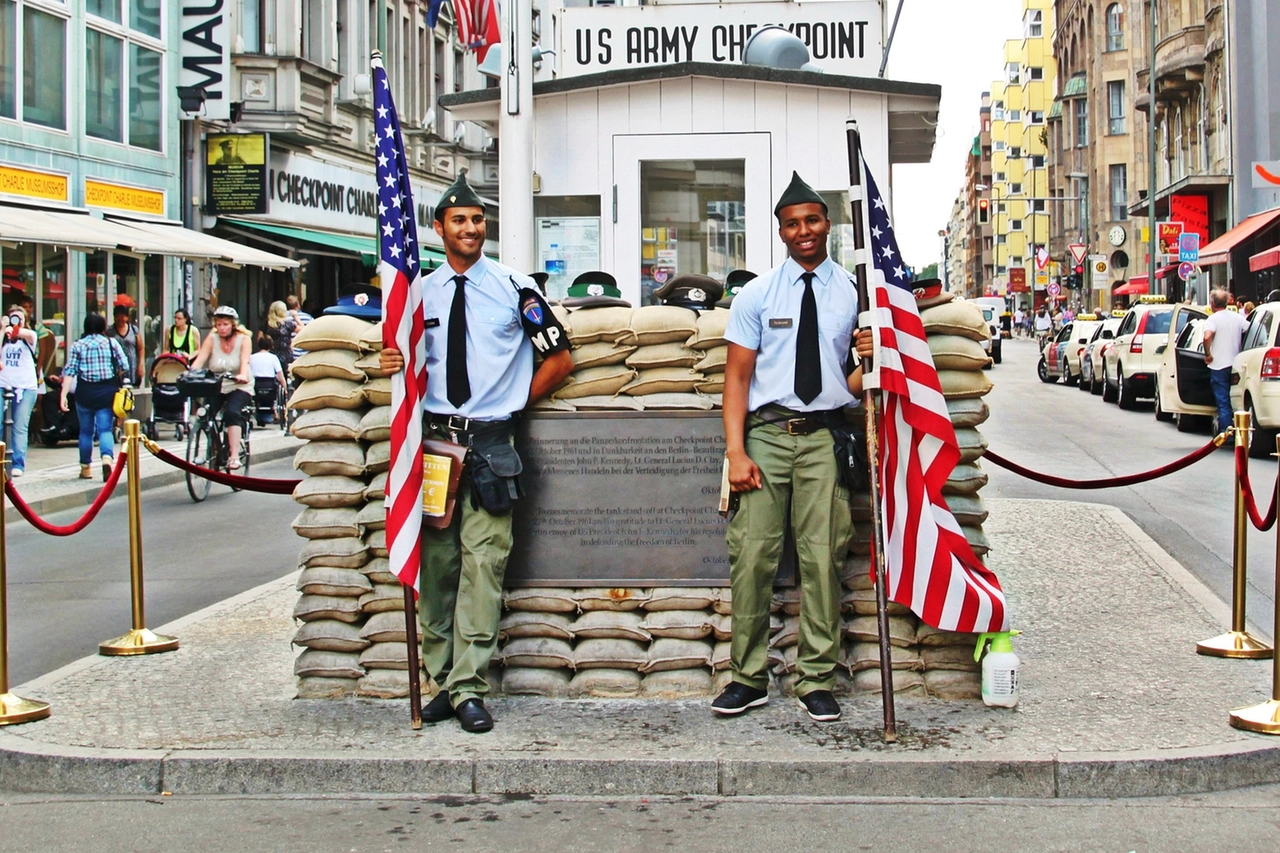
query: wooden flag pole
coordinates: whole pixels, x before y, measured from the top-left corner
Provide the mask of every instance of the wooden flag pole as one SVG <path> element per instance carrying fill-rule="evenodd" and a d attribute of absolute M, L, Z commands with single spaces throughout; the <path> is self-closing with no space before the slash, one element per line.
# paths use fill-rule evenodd
<path fill-rule="evenodd" d="M 880 395 L 877 389 L 864 388 L 863 392 L 873 534 L 873 560 L 875 580 L 883 712 L 883 740 L 889 744 L 897 741 L 890 635 L 887 607 L 887 577 L 880 497 L 881 492 L 878 436 L 877 429 Z M 855 253 L 859 311 L 867 311 L 870 306 L 868 282 L 864 211 L 865 207 L 860 136 L 856 120 L 850 118 L 846 124 L 846 132 L 850 179 L 851 220 Z M 863 376 L 867 375 L 872 367 L 871 358 L 862 359 Z"/>
<path fill-rule="evenodd" d="M 402 584 L 404 596 L 405 629 L 407 648 L 407 661 L 409 669 L 409 696 L 411 708 L 411 728 L 419 731 L 422 727 L 421 711 L 422 707 L 420 678 L 419 643 L 417 631 L 416 604 L 415 590 L 407 584 Z"/>

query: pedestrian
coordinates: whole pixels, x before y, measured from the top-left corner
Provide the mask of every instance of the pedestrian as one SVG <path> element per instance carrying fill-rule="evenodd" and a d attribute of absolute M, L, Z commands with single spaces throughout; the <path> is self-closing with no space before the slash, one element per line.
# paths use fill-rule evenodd
<path fill-rule="evenodd" d="M 769 613 L 773 584 L 788 522 L 794 537 L 801 593 L 801 606 L 794 692 L 812 720 L 826 722 L 839 719 L 842 712 L 832 693 L 840 647 L 840 574 L 852 534 L 847 488 L 840 482 L 830 426 L 861 392 L 861 372 L 850 355 L 859 300 L 853 277 L 829 259 L 827 247 L 831 224 L 823 198 L 793 172 L 792 180 L 775 207 L 779 235 L 790 256 L 779 266 L 746 284 L 734 299 L 725 338 L 728 342 L 723 401 L 723 417 L 730 488 L 739 495 L 739 508 L 727 529 L 733 609 L 731 652 L 732 681 L 712 703 L 713 712 L 731 716 L 768 702 Z M 858 335 L 859 354 L 871 353 L 870 331 Z"/>
<path fill-rule="evenodd" d="M 284 371 L 279 359 L 271 350 L 271 341 L 264 337 L 258 341 L 257 351 L 250 356 L 249 368 L 254 380 L 254 393 L 258 425 L 261 427 L 274 421 L 272 410 L 277 394 L 277 389 L 287 389 Z M 272 408 L 265 408 L 263 404 L 270 402 Z"/>
<path fill-rule="evenodd" d="M 128 383 L 136 387 L 140 385 L 139 367 L 143 361 L 143 341 L 136 325 L 131 322 L 129 306 L 118 304 L 113 309 L 114 324 L 107 331 L 107 337 L 117 339 L 127 359 L 127 367 L 126 378 Z"/>
<path fill-rule="evenodd" d="M 92 479 L 91 457 L 94 438 L 97 438 L 104 482 L 108 477 L 114 460 L 113 411 L 114 396 L 128 370 L 127 354 L 117 338 L 106 337 L 107 326 L 105 318 L 96 312 L 85 316 L 82 337 L 72 345 L 62 376 L 60 406 L 62 412 L 69 412 L 68 395 L 74 391 L 77 416 L 80 424 L 79 441 L 80 479 Z"/>
<path fill-rule="evenodd" d="M 423 436 L 468 446 L 467 467 L 470 477 L 460 491 L 453 519 L 447 529 L 422 528 L 419 616 L 423 665 L 440 690 L 421 711 L 424 722 L 437 723 L 456 716 L 463 730 L 474 733 L 492 730 L 493 720 L 483 701 L 490 689 L 486 675 L 497 643 L 504 573 L 512 547 L 511 500 L 518 495 L 518 479 L 497 474 L 519 468 L 513 444 L 514 416 L 553 390 L 573 371 L 566 336 L 529 277 L 484 256 L 487 208 L 462 175 L 444 192 L 435 209 L 434 230 L 442 238 L 447 262 L 422 278 L 427 378 L 423 407 Z M 406 362 L 398 349 L 388 347 L 380 352 L 380 368 L 388 374 L 403 370 Z M 545 358 L 535 371 L 534 345 Z"/>
<path fill-rule="evenodd" d="M 193 370 L 205 368 L 216 374 L 232 374 L 229 378 L 222 379 L 219 396 L 211 407 L 210 418 L 221 409 L 227 434 L 228 472 L 241 469 L 240 450 L 245 423 L 245 409 L 252 409 L 252 378 L 250 372 L 250 337 L 240 332 L 238 311 L 229 305 L 219 305 L 213 314 L 214 330 L 202 343 L 199 351 L 191 364 Z"/>
<path fill-rule="evenodd" d="M 290 316 L 296 322 L 295 338 L 299 330 L 315 319 L 312 314 L 301 309 L 298 297 L 291 294 L 286 296 L 285 303 Z M 296 360 L 303 356 L 304 352 L 294 348 L 292 360 Z"/>
<path fill-rule="evenodd" d="M 1211 313 L 1203 324 L 1203 344 L 1205 352 L 1205 363 L 1209 370 L 1209 377 L 1217 408 L 1217 425 L 1214 433 L 1221 433 L 1232 426 L 1232 411 L 1229 392 L 1232 362 L 1241 349 L 1242 338 L 1247 322 L 1239 312 L 1226 310 L 1228 303 L 1228 293 L 1221 289 L 1214 289 L 1209 295 Z"/>
<path fill-rule="evenodd" d="M 182 308 L 177 308 L 174 313 L 174 321 L 164 338 L 163 352 L 180 355 L 189 361 L 199 351 L 201 340 L 199 332 L 191 323 L 189 312 Z"/>
<path fill-rule="evenodd" d="M 276 300 L 270 303 L 265 324 L 258 334 L 259 340 L 265 339 L 270 342 L 270 350 L 280 361 L 283 367 L 287 367 L 294 359 L 292 341 L 300 326 L 290 314 L 284 302 Z"/>
<path fill-rule="evenodd" d="M 1021 334 L 1023 331 L 1023 327 L 1025 316 L 1022 308 L 1019 305 L 1014 312 L 1014 328 L 1016 333 Z"/>
<path fill-rule="evenodd" d="M 11 467 L 10 477 L 16 478 L 23 475 L 28 444 L 30 422 L 41 384 L 38 367 L 37 348 L 38 338 L 36 333 L 27 326 L 27 314 L 21 306 L 13 305 L 6 314 L 3 338 L 3 361 L 0 365 L 0 387 L 7 391 L 4 403 L 6 407 L 12 394 L 12 436 L 5 436 L 10 443 Z"/>

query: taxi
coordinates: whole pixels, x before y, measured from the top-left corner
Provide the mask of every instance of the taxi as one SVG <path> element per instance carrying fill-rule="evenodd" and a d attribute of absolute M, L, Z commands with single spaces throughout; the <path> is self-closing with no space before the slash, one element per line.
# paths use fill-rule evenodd
<path fill-rule="evenodd" d="M 1116 331 L 1127 312 L 1123 310 L 1115 310 L 1112 315 L 1102 320 L 1094 331 L 1081 356 L 1081 371 L 1078 388 L 1096 395 L 1101 394 L 1103 388 L 1102 373 L 1105 351 L 1112 345 Z"/>
<path fill-rule="evenodd" d="M 1173 421 L 1180 432 L 1188 432 L 1208 425 L 1216 413 L 1216 405 L 1210 385 L 1203 344 L 1203 322 L 1208 312 L 1202 307 L 1177 304 L 1170 325 L 1176 331 L 1172 344 L 1164 346 L 1157 372 L 1154 412 L 1158 421 Z"/>
<path fill-rule="evenodd" d="M 1113 344 L 1103 356 L 1103 399 L 1107 402 L 1118 402 L 1121 409 L 1133 409 L 1140 397 L 1150 398 L 1155 396 L 1156 369 L 1163 351 L 1157 353 L 1168 341 L 1174 306 L 1166 302 L 1162 295 L 1139 296 L 1139 301 L 1129 309 L 1116 332 Z"/>
<path fill-rule="evenodd" d="M 1079 314 L 1073 322 L 1063 329 L 1066 335 L 1060 335 L 1059 340 L 1060 352 L 1059 356 L 1061 377 L 1066 385 L 1075 386 L 1083 377 L 1082 362 L 1083 353 L 1094 333 L 1102 323 L 1102 318 L 1095 314 Z"/>
<path fill-rule="evenodd" d="M 1251 411 L 1254 429 L 1250 444 L 1250 455 L 1256 458 L 1265 458 L 1274 453 L 1276 432 L 1280 427 L 1280 346 L 1277 342 L 1277 336 L 1280 331 L 1280 303 L 1262 303 L 1250 314 L 1240 354 L 1232 361 L 1230 395 L 1233 411 Z"/>
<path fill-rule="evenodd" d="M 1066 340 L 1070 337 L 1072 324 L 1068 323 L 1044 343 L 1037 368 L 1037 374 L 1041 381 L 1050 384 L 1057 382 L 1062 375 L 1062 366 L 1063 362 L 1062 353 Z"/>

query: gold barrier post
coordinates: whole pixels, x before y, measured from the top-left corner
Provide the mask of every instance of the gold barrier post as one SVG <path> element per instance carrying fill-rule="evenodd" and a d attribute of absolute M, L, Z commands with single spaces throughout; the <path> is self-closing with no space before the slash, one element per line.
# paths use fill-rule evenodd
<path fill-rule="evenodd" d="M 1273 655 L 1273 680 L 1271 698 L 1259 704 L 1231 711 L 1229 715 L 1229 721 L 1232 726 L 1241 729 L 1265 734 L 1276 735 L 1280 734 L 1280 655 Z M 1276 549 L 1276 592 L 1280 595 L 1280 529 L 1278 527 Z M 1280 636 L 1280 606 L 1274 607 L 1273 639 Z M 1280 435 L 1276 436 L 1277 457 L 1280 457 Z M 1277 479 L 1277 500 L 1280 500 L 1280 479 Z"/>
<path fill-rule="evenodd" d="M 0 441 L 0 725 L 10 725 L 42 719 L 51 715 L 50 707 L 47 703 L 25 699 L 9 692 L 8 669 L 7 597 L 7 544 L 5 528 L 5 510 L 3 490 L 7 477 L 3 462 L 6 458 L 6 445 Z"/>
<path fill-rule="evenodd" d="M 1264 642 L 1250 635 L 1246 628 L 1247 556 L 1247 531 L 1250 523 L 1245 503 L 1243 484 L 1238 474 L 1235 478 L 1232 627 L 1229 632 L 1196 644 L 1197 653 L 1204 655 L 1240 659 L 1264 659 L 1273 657 L 1273 649 Z M 1243 452 L 1247 458 L 1252 427 L 1250 411 L 1235 411 L 1233 423 L 1237 454 Z"/>
<path fill-rule="evenodd" d="M 102 642 L 99 646 L 99 654 L 111 656 L 138 655 L 175 650 L 179 645 L 178 639 L 156 634 L 145 627 L 141 511 L 140 458 L 141 444 L 140 422 L 134 418 L 124 422 L 124 444 L 127 455 L 128 520 L 131 572 L 133 630 L 123 636 Z"/>

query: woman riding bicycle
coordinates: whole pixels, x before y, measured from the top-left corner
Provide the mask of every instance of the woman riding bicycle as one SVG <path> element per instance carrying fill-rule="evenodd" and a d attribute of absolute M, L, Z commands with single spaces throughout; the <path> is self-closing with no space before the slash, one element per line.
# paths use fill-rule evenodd
<path fill-rule="evenodd" d="M 249 337 L 238 331 L 239 318 L 237 310 L 229 306 L 219 306 L 213 313 L 214 333 L 205 338 L 192 364 L 192 369 L 205 368 L 214 373 L 229 373 L 234 375 L 222 381 L 221 392 L 216 402 L 212 403 L 211 414 L 222 408 L 227 435 L 228 471 L 240 469 L 240 447 L 245 424 L 245 410 L 252 407 Z"/>

